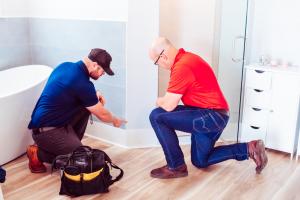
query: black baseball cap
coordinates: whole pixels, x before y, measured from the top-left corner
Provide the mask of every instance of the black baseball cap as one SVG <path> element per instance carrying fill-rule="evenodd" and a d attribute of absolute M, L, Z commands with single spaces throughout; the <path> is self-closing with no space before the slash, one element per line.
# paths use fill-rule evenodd
<path fill-rule="evenodd" d="M 94 62 L 97 62 L 103 69 L 107 74 L 111 76 L 115 74 L 114 73 L 110 67 L 110 64 L 112 60 L 112 58 L 111 56 L 106 50 L 98 48 L 95 48 L 91 50 L 88 56 L 88 58 Z"/>

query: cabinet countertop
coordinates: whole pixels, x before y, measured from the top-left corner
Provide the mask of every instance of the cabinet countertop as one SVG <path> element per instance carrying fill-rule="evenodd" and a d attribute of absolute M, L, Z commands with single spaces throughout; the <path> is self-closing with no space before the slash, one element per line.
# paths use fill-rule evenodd
<path fill-rule="evenodd" d="M 275 72 L 284 72 L 291 73 L 295 74 L 300 75 L 300 67 L 298 66 L 291 66 L 287 67 L 281 66 L 271 66 L 269 65 L 263 66 L 259 64 L 250 64 L 245 66 L 247 70 L 248 69 L 261 70 Z"/>

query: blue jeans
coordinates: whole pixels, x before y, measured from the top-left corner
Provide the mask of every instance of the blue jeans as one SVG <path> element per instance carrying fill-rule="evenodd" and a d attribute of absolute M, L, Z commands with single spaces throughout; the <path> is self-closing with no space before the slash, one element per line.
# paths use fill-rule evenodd
<path fill-rule="evenodd" d="M 204 109 L 193 107 L 181 106 L 177 106 L 176 109 L 171 112 L 167 112 L 161 108 L 154 109 L 149 116 L 151 124 L 163 149 L 167 163 L 170 168 L 176 168 L 184 164 L 184 156 L 179 145 L 179 141 L 177 136 L 175 130 L 191 133 L 191 160 L 193 165 L 199 168 L 205 168 L 210 165 L 230 159 L 243 160 L 248 159 L 247 144 L 245 143 L 240 143 L 215 147 L 215 144 L 227 124 L 229 117 L 225 115 L 210 109 Z"/>

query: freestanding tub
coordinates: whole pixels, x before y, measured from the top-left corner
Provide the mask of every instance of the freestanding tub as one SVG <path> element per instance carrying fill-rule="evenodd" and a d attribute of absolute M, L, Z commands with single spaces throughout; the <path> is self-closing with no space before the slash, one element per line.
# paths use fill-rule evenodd
<path fill-rule="evenodd" d="M 22 66 L 0 71 L 0 166 L 16 158 L 26 152 L 26 149 L 28 145 L 33 143 L 30 130 L 27 127 L 31 118 L 31 114 L 45 84 L 52 70 L 50 67 L 42 65 L 30 65 L 26 66 Z"/>

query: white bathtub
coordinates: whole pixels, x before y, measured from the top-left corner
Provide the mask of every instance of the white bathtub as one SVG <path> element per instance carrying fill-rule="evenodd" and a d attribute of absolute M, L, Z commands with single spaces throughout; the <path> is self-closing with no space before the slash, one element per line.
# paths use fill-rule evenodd
<path fill-rule="evenodd" d="M 27 66 L 22 66 L 0 71 L 0 166 L 16 158 L 26 152 L 26 149 L 28 145 L 33 143 L 30 130 L 26 129 L 31 118 L 31 114 L 45 84 L 52 70 L 50 67 L 41 65 L 29 65 Z"/>

